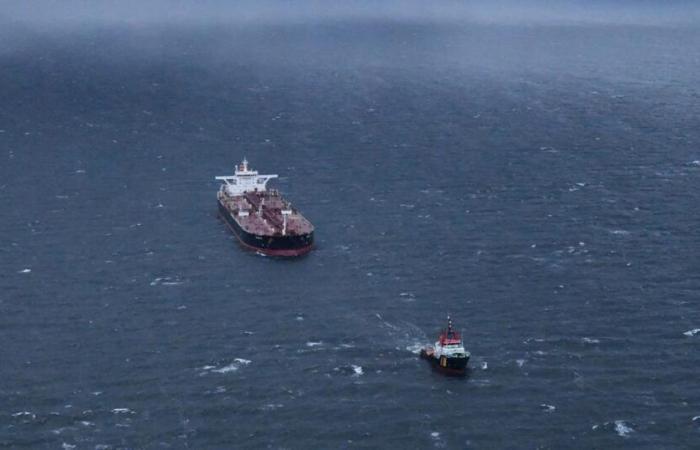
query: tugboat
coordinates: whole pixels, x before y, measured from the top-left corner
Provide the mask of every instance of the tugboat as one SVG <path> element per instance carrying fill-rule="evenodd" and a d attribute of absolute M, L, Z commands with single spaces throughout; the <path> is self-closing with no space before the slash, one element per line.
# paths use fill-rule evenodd
<path fill-rule="evenodd" d="M 314 227 L 308 220 L 275 190 L 267 190 L 267 182 L 279 175 L 261 175 L 256 171 L 249 168 L 248 161 L 244 158 L 241 164 L 237 166 L 232 176 L 218 176 L 214 178 L 223 182 L 217 194 L 219 214 L 243 246 L 265 255 L 289 257 L 304 255 L 312 249 L 314 237 Z"/>
<path fill-rule="evenodd" d="M 434 347 L 428 346 L 422 349 L 420 354 L 422 358 L 426 359 L 436 368 L 440 371 L 446 374 L 459 376 L 465 375 L 470 354 L 464 349 L 461 333 L 457 332 L 453 330 L 451 318 L 448 316 L 447 329 L 443 329 Z"/>

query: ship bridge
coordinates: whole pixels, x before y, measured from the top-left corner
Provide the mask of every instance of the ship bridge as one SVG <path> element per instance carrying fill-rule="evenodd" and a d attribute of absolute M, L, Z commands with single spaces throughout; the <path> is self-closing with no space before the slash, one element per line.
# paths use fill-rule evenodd
<path fill-rule="evenodd" d="M 261 175 L 255 170 L 251 170 L 248 165 L 248 161 L 244 158 L 241 164 L 235 167 L 234 175 L 224 176 L 216 176 L 215 179 L 225 182 L 222 186 L 230 196 L 235 196 L 242 195 L 247 192 L 263 192 L 267 190 L 266 186 L 269 180 L 279 176 L 275 174 Z"/>

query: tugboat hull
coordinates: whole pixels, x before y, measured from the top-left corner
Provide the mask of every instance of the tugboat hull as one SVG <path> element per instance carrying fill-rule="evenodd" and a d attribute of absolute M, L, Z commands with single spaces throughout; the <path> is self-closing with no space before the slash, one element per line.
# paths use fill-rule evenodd
<path fill-rule="evenodd" d="M 461 357 L 450 357 L 444 356 L 436 357 L 432 349 L 421 349 L 421 357 L 429 362 L 433 367 L 435 369 L 447 375 L 464 376 L 466 373 L 469 356 Z"/>

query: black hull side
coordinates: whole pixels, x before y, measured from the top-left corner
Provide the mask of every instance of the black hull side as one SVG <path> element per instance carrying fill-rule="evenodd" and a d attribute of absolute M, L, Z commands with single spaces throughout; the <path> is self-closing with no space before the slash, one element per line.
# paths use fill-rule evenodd
<path fill-rule="evenodd" d="M 421 357 L 429 361 L 434 368 L 446 374 L 451 375 L 461 376 L 466 374 L 469 358 L 469 356 L 458 358 L 454 357 L 450 358 L 443 356 L 440 358 L 435 358 L 432 354 L 428 354 L 425 350 L 421 350 Z"/>
<path fill-rule="evenodd" d="M 260 236 L 246 231 L 241 227 L 228 210 L 221 202 L 217 202 L 220 215 L 242 244 L 247 247 L 265 254 L 276 256 L 298 256 L 306 253 L 310 251 L 313 245 L 313 232 L 304 235 L 272 236 Z"/>

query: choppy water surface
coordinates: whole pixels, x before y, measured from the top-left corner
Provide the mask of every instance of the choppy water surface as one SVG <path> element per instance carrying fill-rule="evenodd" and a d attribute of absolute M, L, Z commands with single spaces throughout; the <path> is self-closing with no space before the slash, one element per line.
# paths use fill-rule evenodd
<path fill-rule="evenodd" d="M 0 53 L 0 445 L 16 448 L 268 447 L 275 448 L 495 448 L 681 448 L 696 445 L 700 436 L 700 330 L 699 293 L 700 69 L 698 28 L 585 26 L 448 26 L 371 22 L 308 25 L 163 28 L 117 27 L 42 32 L 13 28 Z M 316 225 L 317 250 L 299 261 L 275 260 L 243 251 L 216 215 L 214 175 L 226 174 L 245 155 L 258 170 L 282 175 L 275 183 Z M 416 357 L 419 346 L 432 341 L 448 312 L 464 331 L 473 369 L 465 380 L 442 378 Z"/>

